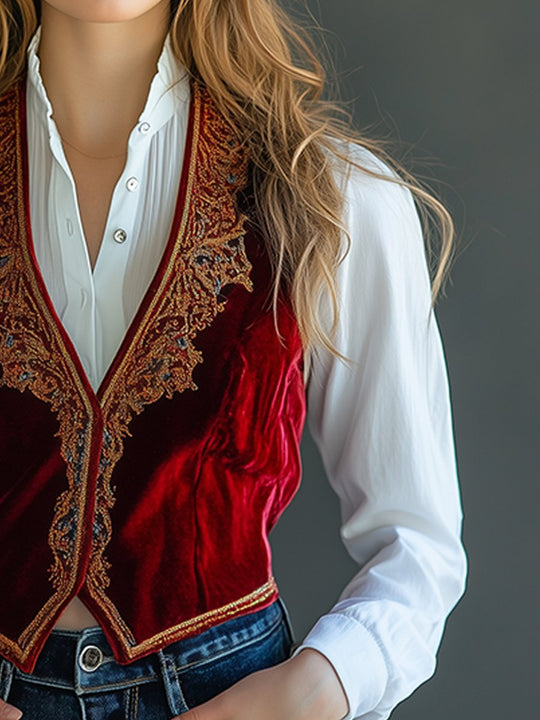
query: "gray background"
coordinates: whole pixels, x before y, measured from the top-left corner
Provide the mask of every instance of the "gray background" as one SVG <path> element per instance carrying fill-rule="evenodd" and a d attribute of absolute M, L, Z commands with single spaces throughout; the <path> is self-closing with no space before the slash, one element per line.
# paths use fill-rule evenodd
<path fill-rule="evenodd" d="M 540 301 L 538 226 L 540 85 L 540 5 L 529 0 L 454 0 L 450 3 L 430 0 L 322 0 L 308 5 L 322 24 L 339 77 L 342 98 L 353 101 L 356 126 L 377 125 L 373 133 L 397 140 L 410 170 L 439 181 L 433 186 L 452 211 L 460 236 L 460 250 L 444 297 L 439 301 L 437 314 L 444 342 L 452 393 L 455 433 L 464 515 L 464 542 L 469 558 L 468 590 L 449 617 L 439 653 L 436 674 L 391 713 L 393 720 L 508 719 L 537 717 L 540 695 L 536 674 L 540 667 L 540 546 L 537 519 L 540 506 L 538 461 L 540 341 L 537 314 Z M 276 579 L 289 609 L 298 640 L 330 606 L 357 568 L 340 543 L 337 498 L 330 489 L 314 444 L 306 434 L 303 441 L 304 476 L 301 488 L 271 535 Z"/>

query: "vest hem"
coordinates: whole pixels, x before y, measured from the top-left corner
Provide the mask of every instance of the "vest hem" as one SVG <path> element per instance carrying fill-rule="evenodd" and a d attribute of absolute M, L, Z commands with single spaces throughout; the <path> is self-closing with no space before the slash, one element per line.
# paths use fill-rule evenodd
<path fill-rule="evenodd" d="M 126 665 L 161 649 L 171 643 L 194 635 L 227 620 L 261 609 L 277 599 L 279 592 L 275 579 L 271 576 L 268 581 L 251 592 L 235 600 L 181 622 L 154 635 L 138 643 L 112 603 L 108 602 L 110 608 L 106 613 L 108 623 L 100 623 L 113 651 L 115 658 L 119 664 Z M 23 672 L 30 673 L 34 670 L 41 650 L 54 627 L 50 627 L 42 636 L 35 636 L 23 649 L 20 644 L 0 633 L 0 654 Z M 27 627 L 18 640 L 24 635 L 29 636 Z M 112 610 L 115 617 L 110 616 Z M 126 638 L 125 630 L 128 634 Z"/>

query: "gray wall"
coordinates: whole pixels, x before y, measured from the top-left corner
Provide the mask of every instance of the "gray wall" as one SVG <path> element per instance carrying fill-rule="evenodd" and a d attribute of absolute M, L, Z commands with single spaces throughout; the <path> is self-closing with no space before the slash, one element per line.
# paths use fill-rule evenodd
<path fill-rule="evenodd" d="M 453 401 L 455 433 L 464 513 L 464 541 L 469 557 L 468 591 L 449 617 L 434 676 L 396 708 L 393 720 L 468 720 L 537 717 L 540 690 L 532 675 L 540 668 L 540 546 L 537 517 L 540 509 L 539 436 L 540 341 L 537 311 L 540 306 L 539 192 L 540 50 L 540 5 L 530 0 L 455 0 L 451 3 L 426 0 L 323 0 L 309 5 L 328 32 L 326 36 L 339 71 L 343 98 L 355 100 L 355 122 L 362 127 L 377 122 L 376 132 L 401 141 L 401 153 L 411 149 L 409 168 L 439 181 L 438 191 L 451 209 L 459 229 L 461 250 L 437 313 L 445 347 Z M 306 434 L 303 443 L 304 475 L 302 487 L 271 535 L 276 578 L 289 607 L 298 640 L 333 603 L 356 568 L 339 541 L 337 500 L 329 487 L 314 444 Z"/>

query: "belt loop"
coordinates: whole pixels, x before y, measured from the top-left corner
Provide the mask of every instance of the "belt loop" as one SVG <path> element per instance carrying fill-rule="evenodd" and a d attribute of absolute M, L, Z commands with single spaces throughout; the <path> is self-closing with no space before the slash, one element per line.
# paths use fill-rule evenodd
<path fill-rule="evenodd" d="M 5 658 L 1 658 L 0 663 L 0 698 L 6 702 L 10 692 L 14 670 L 14 665 L 10 661 Z"/>
<path fill-rule="evenodd" d="M 277 600 L 282 610 L 283 618 L 288 631 L 290 637 L 291 647 L 290 654 L 292 654 L 294 648 L 299 644 L 296 640 L 296 636 L 293 627 L 288 608 L 282 596 L 279 594 Z"/>
<path fill-rule="evenodd" d="M 175 716 L 187 712 L 189 708 L 185 700 L 174 664 L 173 658 L 166 654 L 166 652 L 162 649 L 155 652 L 158 658 L 163 681 L 170 712 Z"/>

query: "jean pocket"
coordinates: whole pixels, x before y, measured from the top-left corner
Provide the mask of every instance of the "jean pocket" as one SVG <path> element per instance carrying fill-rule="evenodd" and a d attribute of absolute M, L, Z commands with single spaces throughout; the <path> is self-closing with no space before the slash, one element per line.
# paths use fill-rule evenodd
<path fill-rule="evenodd" d="M 288 659 L 290 646 L 289 629 L 283 618 L 278 616 L 277 620 L 259 635 L 227 651 L 188 666 L 175 668 L 187 707 L 193 708 L 223 692 L 249 674 L 275 665 Z"/>

